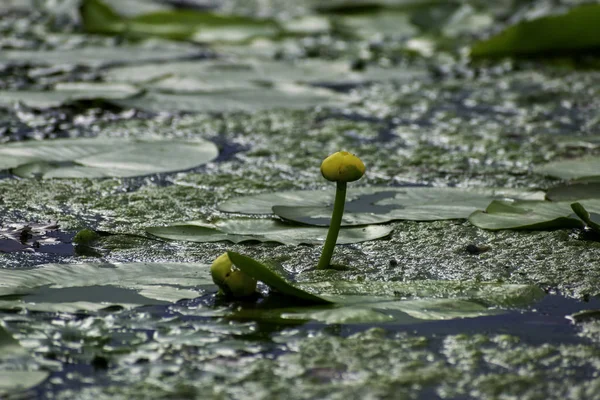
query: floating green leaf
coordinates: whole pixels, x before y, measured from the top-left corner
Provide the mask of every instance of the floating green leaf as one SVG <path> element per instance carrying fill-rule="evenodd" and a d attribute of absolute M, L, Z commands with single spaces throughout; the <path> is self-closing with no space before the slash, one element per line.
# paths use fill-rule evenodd
<path fill-rule="evenodd" d="M 338 302 L 347 303 L 352 303 L 358 298 L 362 298 L 363 303 L 368 296 L 374 301 L 380 301 L 387 298 L 404 299 L 452 299 L 456 298 L 478 300 L 481 304 L 511 308 L 524 307 L 538 300 L 544 296 L 544 292 L 536 286 L 530 285 L 507 284 L 486 282 L 469 282 L 434 280 L 421 280 L 406 282 L 390 282 L 368 281 L 364 282 L 340 281 L 306 282 L 297 284 L 299 288 L 314 294 L 327 297 L 336 298 Z"/>
<path fill-rule="evenodd" d="M 8 370 L 0 370 L 0 395 L 12 395 L 18 392 L 33 388 L 45 381 L 49 374 L 47 371 L 30 371 Z"/>
<path fill-rule="evenodd" d="M 39 311 L 57 311 L 62 312 L 93 311 L 112 306 L 119 306 L 127 308 L 152 304 L 167 304 L 181 299 L 198 297 L 203 291 L 215 289 L 210 273 L 208 265 L 187 263 L 134 263 L 118 264 L 96 263 L 85 263 L 81 264 L 47 264 L 31 270 L 18 270 L 0 269 L 0 309 L 25 309 Z"/>
<path fill-rule="evenodd" d="M 170 140 L 142 140 L 104 137 L 97 138 L 60 139 L 36 142 L 32 141 L 9 143 L 0 148 L 0 170 L 14 168 L 14 174 L 24 177 L 40 176 L 46 178 L 84 177 L 89 178 L 118 177 L 129 177 L 189 169 L 205 163 L 215 158 L 219 154 L 216 146 L 210 142 L 198 140 L 194 141 Z"/>
<path fill-rule="evenodd" d="M 262 307 L 237 310 L 229 317 L 235 319 L 264 321 L 274 323 L 293 324 L 314 321 L 330 324 L 351 323 L 379 323 L 412 324 L 430 320 L 444 320 L 458 318 L 469 318 L 499 314 L 505 311 L 497 307 L 527 307 L 544 297 L 544 291 L 534 286 L 524 285 L 507 285 L 491 283 L 458 282 L 446 281 L 386 282 L 354 282 L 337 281 L 333 282 L 298 283 L 297 287 L 335 302 L 333 305 L 305 307 L 274 307 L 269 303 Z"/>
<path fill-rule="evenodd" d="M 410 14 L 404 11 L 386 10 L 379 10 L 381 11 L 370 13 L 362 13 L 346 15 L 340 17 L 335 21 L 340 24 L 343 31 L 366 39 L 375 39 L 383 35 L 395 37 L 412 37 L 420 32 L 419 28 L 412 23 Z"/>
<path fill-rule="evenodd" d="M 486 207 L 492 200 L 509 198 L 526 199 L 543 199 L 543 192 L 515 189 L 485 188 L 472 188 L 392 187 L 361 187 L 349 189 L 343 221 L 343 225 L 359 225 L 388 222 L 394 220 L 412 220 L 425 221 L 467 218 L 473 211 Z M 331 215 L 331 208 L 327 205 L 333 202 L 334 191 L 310 190 L 312 191 L 294 191 L 274 193 L 267 193 L 231 199 L 219 205 L 219 209 L 226 212 L 254 214 L 269 214 L 273 212 L 285 219 L 310 225 L 327 226 Z"/>
<path fill-rule="evenodd" d="M 600 199 L 600 182 L 596 181 L 592 181 L 588 182 L 577 182 L 558 185 L 547 190 L 546 194 L 546 198 L 551 201 L 574 201 L 582 199 Z"/>
<path fill-rule="evenodd" d="M 286 224 L 276 220 L 268 219 L 229 219 L 212 224 L 208 224 L 202 221 L 190 221 L 162 227 L 149 227 L 145 230 L 152 235 L 166 239 L 199 242 L 208 242 L 227 241 L 238 243 L 250 241 L 273 242 L 291 245 L 306 244 L 323 244 L 327 234 L 327 228 L 305 227 Z M 387 236 L 392 232 L 392 228 L 384 226 L 366 226 L 341 229 L 337 244 L 349 244 L 382 238 Z"/>
<path fill-rule="evenodd" d="M 548 229 L 577 228 L 582 228 L 584 223 L 574 214 L 571 208 L 571 202 L 553 202 L 541 201 L 519 202 L 495 201 L 489 205 L 485 211 L 476 211 L 469 217 L 469 221 L 474 225 L 481 228 L 490 230 L 511 229 L 543 230 Z M 594 212 L 600 212 L 600 200 L 585 200 L 581 202 L 585 207 Z"/>
<path fill-rule="evenodd" d="M 57 107 L 64 104 L 80 100 L 94 100 L 98 99 L 111 100 L 126 99 L 140 94 L 141 90 L 133 86 L 126 84 L 100 83 L 90 83 L 83 82 L 79 83 L 64 83 L 56 85 L 53 90 L 43 91 L 0 91 L 0 106 L 12 106 L 17 103 L 22 103 L 30 107 L 39 108 L 44 108 Z"/>
<path fill-rule="evenodd" d="M 305 83 L 314 84 L 325 83 L 334 84 L 338 83 L 353 84 L 368 81 L 384 81 L 391 80 L 408 81 L 426 76 L 423 70 L 391 68 L 369 67 L 361 71 L 353 71 L 349 62 L 314 60 L 301 60 L 293 62 L 246 58 L 244 61 L 227 59 L 221 60 L 194 60 L 165 63 L 153 63 L 137 66 L 126 66 L 107 69 L 104 73 L 105 79 L 112 82 L 130 83 L 142 85 L 146 88 L 176 93 L 201 92 L 210 92 L 217 93 L 234 88 L 243 89 L 262 86 L 266 84 Z"/>
<path fill-rule="evenodd" d="M 0 396 L 14 395 L 18 392 L 32 388 L 40 384 L 48 377 L 49 373 L 45 371 L 35 371 L 19 370 L 13 369 L 18 362 L 12 359 L 15 357 L 19 358 L 24 357 L 28 357 L 28 353 L 20 344 L 6 329 L 1 320 L 0 322 Z M 7 370 L 2 367 L 7 364 L 11 369 Z"/>
<path fill-rule="evenodd" d="M 7 357 L 17 355 L 24 354 L 25 351 L 18 341 L 12 337 L 12 336 L 6 329 L 1 320 L 0 323 L 0 360 Z M 0 376 L 2 373 L 0 371 Z M 1 385 L 0 388 L 1 391 Z"/>
<path fill-rule="evenodd" d="M 282 294 L 305 301 L 318 304 L 329 304 L 331 302 L 320 297 L 309 293 L 295 287 L 273 272 L 265 265 L 249 257 L 230 251 L 227 253 L 232 263 L 243 272 L 259 281 L 261 281 L 267 285 L 272 289 Z"/>
<path fill-rule="evenodd" d="M 83 47 L 71 49 L 61 49 L 45 50 L 41 49 L 31 50 L 5 50 L 0 53 L 0 64 L 20 64 L 24 63 L 36 65 L 79 65 L 93 67 L 102 67 L 106 66 L 155 61 L 169 61 L 198 56 L 199 52 L 196 48 L 184 46 L 181 43 L 179 47 L 158 46 L 152 47 L 133 46 L 133 45 L 117 47 Z"/>
<path fill-rule="evenodd" d="M 583 205 L 579 202 L 571 203 L 571 207 L 578 217 L 586 223 L 586 225 L 595 231 L 600 233 L 600 214 L 596 213 L 589 213 Z"/>
<path fill-rule="evenodd" d="M 573 8 L 565 14 L 545 16 L 537 19 L 521 22 L 507 28 L 502 32 L 486 40 L 476 43 L 471 50 L 471 55 L 475 57 L 503 56 L 508 55 L 529 55 L 558 52 L 583 52 L 600 47 L 600 4 L 586 4 Z"/>
<path fill-rule="evenodd" d="M 272 20 L 259 20 L 247 17 L 223 15 L 193 10 L 183 10 L 161 11 L 136 16 L 129 18 L 120 16 L 100 0 L 84 0 L 80 10 L 84 28 L 89 32 L 114 35 L 121 35 L 134 38 L 159 37 L 177 40 L 189 40 L 197 42 L 235 42 L 244 41 L 257 36 L 264 37 L 274 36 L 280 34 L 280 26 Z"/>
<path fill-rule="evenodd" d="M 600 310 L 594 309 L 587 309 L 589 310 L 584 310 L 574 313 L 565 317 L 570 320 L 575 324 L 584 323 L 595 321 L 598 321 L 600 318 Z"/>
<path fill-rule="evenodd" d="M 534 169 L 535 172 L 541 174 L 563 179 L 587 179 L 600 178 L 600 157 L 587 157 L 578 159 L 555 161 L 539 166 Z"/>
<path fill-rule="evenodd" d="M 133 108 L 156 112 L 223 112 L 242 111 L 251 112 L 272 109 L 301 109 L 319 106 L 334 106 L 346 103 L 348 98 L 333 91 L 321 88 L 313 88 L 290 84 L 284 84 L 271 87 L 251 87 L 244 89 L 233 89 L 214 92 L 170 93 L 163 93 L 159 91 L 149 91 L 142 96 L 110 101 L 116 105 L 127 108 Z"/>

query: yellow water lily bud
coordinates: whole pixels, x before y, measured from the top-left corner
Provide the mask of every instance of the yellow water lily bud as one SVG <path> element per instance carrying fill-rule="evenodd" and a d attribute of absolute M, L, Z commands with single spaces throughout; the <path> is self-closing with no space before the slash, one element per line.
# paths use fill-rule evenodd
<path fill-rule="evenodd" d="M 252 295 L 255 292 L 257 284 L 257 280 L 248 276 L 239 270 L 236 270 L 231 272 L 228 276 L 225 281 L 229 291 L 227 292 L 235 297 L 244 297 Z"/>
<path fill-rule="evenodd" d="M 215 259 L 211 266 L 210 270 L 213 281 L 222 289 L 225 284 L 225 278 L 230 274 L 233 265 L 229 258 L 227 253 L 223 253 L 222 255 Z"/>
<path fill-rule="evenodd" d="M 248 296 L 254 293 L 258 282 L 241 271 L 233 268 L 233 264 L 229 258 L 228 254 L 225 253 L 215 259 L 211 266 L 210 270 L 213 281 L 220 288 L 223 293 L 237 297 L 243 297 Z"/>
<path fill-rule="evenodd" d="M 359 179 L 365 174 L 365 166 L 361 160 L 357 156 L 345 151 L 340 151 L 329 156 L 321 163 L 321 172 L 324 178 L 331 181 L 340 182 L 351 182 Z"/>

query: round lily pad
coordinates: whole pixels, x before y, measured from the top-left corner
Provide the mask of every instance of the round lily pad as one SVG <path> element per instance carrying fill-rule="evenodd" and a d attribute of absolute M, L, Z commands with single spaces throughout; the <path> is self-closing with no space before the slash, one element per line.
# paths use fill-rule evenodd
<path fill-rule="evenodd" d="M 189 169 L 203 164 L 217 157 L 218 149 L 213 143 L 201 140 L 192 141 L 174 140 L 145 140 L 118 138 L 82 138 L 80 139 L 63 139 L 43 141 L 30 141 L 10 143 L 0 148 L 0 169 L 12 169 L 14 174 L 24 177 L 59 178 L 79 178 L 130 177 Z"/>

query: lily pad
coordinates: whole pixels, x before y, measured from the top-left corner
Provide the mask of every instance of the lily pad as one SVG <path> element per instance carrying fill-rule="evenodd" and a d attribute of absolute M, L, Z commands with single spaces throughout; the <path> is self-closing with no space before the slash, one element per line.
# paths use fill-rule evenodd
<path fill-rule="evenodd" d="M 9 370 L 0 370 L 0 395 L 10 395 L 33 388 L 45 381 L 49 374 L 49 372 L 43 371 L 31 371 Z"/>
<path fill-rule="evenodd" d="M 327 298 L 336 298 L 339 303 L 353 303 L 360 296 L 368 296 L 373 301 L 394 298 L 398 300 L 433 299 L 452 299 L 456 298 L 478 300 L 482 305 L 510 308 L 525 307 L 545 296 L 543 290 L 532 285 L 507 284 L 487 282 L 469 282 L 434 280 L 420 280 L 407 282 L 388 282 L 368 281 L 364 282 L 344 281 L 331 281 L 298 283 L 297 287 L 308 292 Z"/>
<path fill-rule="evenodd" d="M 227 253 L 232 263 L 243 272 L 259 281 L 261 281 L 267 285 L 272 289 L 277 291 L 285 295 L 304 301 L 319 304 L 329 304 L 331 302 L 318 296 L 311 294 L 292 285 L 282 278 L 273 272 L 266 266 L 259 262 L 249 257 L 230 251 Z"/>
<path fill-rule="evenodd" d="M 168 61 L 196 57 L 201 54 L 196 48 L 180 47 L 152 47 L 132 46 L 110 47 L 95 47 L 91 46 L 71 49 L 38 50 L 14 50 L 6 49 L 0 53 L 0 64 L 21 64 L 25 63 L 36 65 L 78 65 L 92 67 L 103 67 L 111 65 L 116 65 L 156 61 Z"/>
<path fill-rule="evenodd" d="M 290 84 L 284 84 L 271 87 L 251 87 L 244 89 L 239 88 L 215 92 L 165 93 L 158 91 L 147 91 L 144 95 L 131 98 L 112 100 L 111 102 L 121 107 L 140 109 L 155 112 L 223 112 L 242 111 L 251 112 L 272 109 L 302 109 L 319 106 L 333 106 L 342 104 L 348 101 L 347 97 L 327 89 L 306 87 Z"/>
<path fill-rule="evenodd" d="M 511 229 L 541 230 L 552 229 L 575 228 L 583 228 L 584 224 L 571 209 L 571 202 L 552 202 L 542 201 L 520 202 L 494 201 L 489 205 L 485 211 L 476 211 L 469 217 L 469 221 L 474 225 L 481 228 L 490 230 Z M 581 202 L 588 210 L 596 213 L 600 212 L 600 200 L 585 200 Z"/>
<path fill-rule="evenodd" d="M 140 84 L 149 89 L 173 92 L 218 92 L 229 89 L 255 87 L 267 84 L 285 83 L 336 84 L 354 84 L 369 81 L 386 81 L 391 80 L 408 81 L 418 78 L 424 78 L 428 75 L 423 70 L 391 68 L 368 67 L 361 71 L 353 71 L 349 62 L 314 60 L 303 60 L 292 62 L 248 58 L 243 61 L 233 59 L 213 60 L 194 60 L 165 63 L 152 63 L 139 66 L 126 66 L 107 69 L 103 74 L 107 81 Z"/>
<path fill-rule="evenodd" d="M 113 306 L 128 308 L 152 304 L 166 304 L 182 299 L 193 298 L 215 288 L 207 265 L 188 263 L 133 263 L 119 264 L 97 263 L 84 263 L 82 264 L 47 264 L 31 270 L 18 270 L 0 269 L 0 309 L 26 309 L 34 311 L 56 311 L 61 312 L 94 311 Z"/>
<path fill-rule="evenodd" d="M 571 207 L 578 217 L 585 222 L 588 227 L 595 231 L 600 233 L 600 214 L 596 213 L 590 213 L 580 202 L 576 202 L 572 204 L 571 203 Z"/>
<path fill-rule="evenodd" d="M 266 19 L 261 20 L 240 16 L 224 15 L 194 10 L 183 10 L 161 11 L 129 17 L 120 16 L 107 5 L 99 0 L 84 0 L 81 6 L 80 11 L 84 28 L 87 32 L 114 35 L 121 35 L 133 38 L 159 37 L 176 40 L 188 40 L 196 42 L 240 42 L 256 37 L 271 37 L 279 34 L 281 30 L 279 26 L 275 21 Z"/>
<path fill-rule="evenodd" d="M 268 302 L 266 306 L 250 309 L 239 309 L 229 316 L 234 319 L 263 321 L 273 323 L 294 324 L 313 321 L 329 324 L 352 323 L 382 323 L 405 324 L 421 323 L 428 320 L 445 320 L 459 318 L 470 318 L 500 314 L 506 311 L 497 307 L 527 307 L 544 297 L 544 292 L 535 286 L 525 285 L 507 285 L 491 283 L 470 283 L 446 281 L 386 282 L 368 282 L 362 283 L 339 281 L 335 282 L 318 282 L 297 284 L 297 287 L 331 301 L 336 304 L 307 307 L 272 307 Z"/>
<path fill-rule="evenodd" d="M 515 189 L 487 188 L 444 188 L 422 187 L 361 187 L 349 189 L 342 225 L 361 225 L 388 222 L 394 220 L 407 220 L 426 221 L 468 218 L 471 213 L 488 205 L 492 200 L 509 198 L 526 199 L 543 199 L 544 192 Z M 293 191 L 261 194 L 231 199 L 219 205 L 220 211 L 251 214 L 269 214 L 273 212 L 284 219 L 311 225 L 328 226 L 335 190 L 327 191 L 312 190 L 310 191 Z"/>
<path fill-rule="evenodd" d="M 215 158 L 218 154 L 217 148 L 213 143 L 199 140 L 193 141 L 171 140 L 142 140 L 115 138 L 80 138 L 76 139 L 62 139 L 36 142 L 32 141 L 9 143 L 0 148 L 0 170 L 14 168 L 13 172 L 20 177 L 65 178 L 83 177 L 88 178 L 119 177 L 129 177 L 189 169 L 205 163 Z"/>
<path fill-rule="evenodd" d="M 475 57 L 483 56 L 530 55 L 558 52 L 583 52 L 593 49 L 600 48 L 600 5 L 596 4 L 586 4 L 574 8 L 563 14 L 546 16 L 532 20 L 520 22 L 507 28 L 502 32 L 488 39 L 475 44 L 471 50 L 471 55 Z"/>
<path fill-rule="evenodd" d="M 536 173 L 550 176 L 562 179 L 583 179 L 600 178 L 600 157 L 587 157 L 578 159 L 555 161 L 539 166 L 534 169 Z"/>
<path fill-rule="evenodd" d="M 584 199 L 600 199 L 600 182 L 596 181 L 589 182 L 577 182 L 558 185 L 547 190 L 546 194 L 546 198 L 551 201 L 574 201 Z"/>
<path fill-rule="evenodd" d="M 17 370 L 13 369 L 18 362 L 13 360 L 13 357 L 28 357 L 28 353 L 20 344 L 18 340 L 14 339 L 10 333 L 6 329 L 0 320 L 0 396 L 13 395 L 18 392 L 27 390 L 40 384 L 49 376 L 49 372 L 44 371 L 26 370 Z M 11 369 L 7 370 L 2 367 L 7 364 Z"/>
<path fill-rule="evenodd" d="M 18 340 L 14 339 L 10 333 L 6 329 L 0 320 L 0 361 L 4 358 L 11 356 L 23 354 L 25 353 L 25 349 L 21 346 Z M 1 385 L 0 388 L 1 391 Z"/>
<path fill-rule="evenodd" d="M 146 231 L 155 236 L 166 239 L 196 242 L 208 242 L 229 241 L 235 243 L 239 243 L 251 241 L 274 242 L 290 245 L 309 244 L 319 245 L 324 243 L 328 231 L 326 228 L 306 227 L 291 225 L 272 219 L 229 219 L 212 224 L 208 224 L 202 221 L 189 221 L 161 227 L 147 227 Z M 382 226 L 366 226 L 362 227 L 345 228 L 340 231 L 337 244 L 352 244 L 386 237 L 392 232 L 393 228 Z"/>
<path fill-rule="evenodd" d="M 100 83 L 92 83 L 83 82 L 79 83 L 63 83 L 55 86 L 53 90 L 43 91 L 0 91 L 0 105 L 5 107 L 12 106 L 17 103 L 22 103 L 30 107 L 37 108 L 46 108 L 57 107 L 64 104 L 80 100 L 93 100 L 100 99 L 109 100 L 124 99 L 135 96 L 141 93 L 141 90 L 133 86 L 126 84 Z"/>

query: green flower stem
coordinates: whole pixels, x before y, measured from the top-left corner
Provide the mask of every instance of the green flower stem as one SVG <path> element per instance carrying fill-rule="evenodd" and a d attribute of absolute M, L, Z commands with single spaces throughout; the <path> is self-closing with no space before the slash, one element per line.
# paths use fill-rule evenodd
<path fill-rule="evenodd" d="M 336 193 L 334 203 L 333 211 L 328 232 L 321 256 L 316 269 L 329 269 L 330 263 L 337 240 L 341 225 L 345 204 L 347 183 L 345 182 L 337 181 Z"/>

